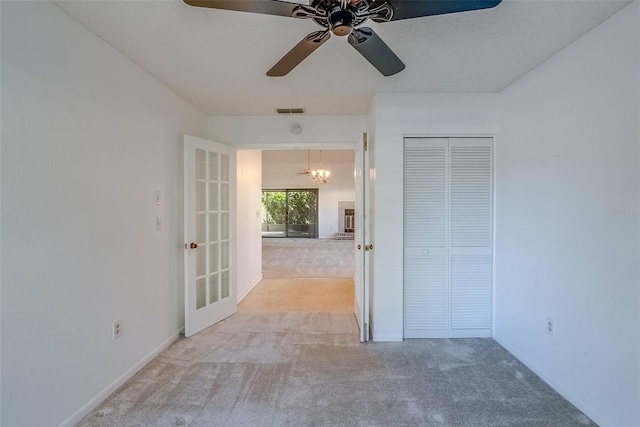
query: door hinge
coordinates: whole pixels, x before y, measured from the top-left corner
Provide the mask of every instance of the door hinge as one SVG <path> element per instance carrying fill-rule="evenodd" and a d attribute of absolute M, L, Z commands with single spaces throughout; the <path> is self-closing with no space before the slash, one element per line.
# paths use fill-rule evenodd
<path fill-rule="evenodd" d="M 363 132 L 362 136 L 363 138 L 363 151 L 367 151 L 368 149 L 368 136 L 366 132 Z"/>

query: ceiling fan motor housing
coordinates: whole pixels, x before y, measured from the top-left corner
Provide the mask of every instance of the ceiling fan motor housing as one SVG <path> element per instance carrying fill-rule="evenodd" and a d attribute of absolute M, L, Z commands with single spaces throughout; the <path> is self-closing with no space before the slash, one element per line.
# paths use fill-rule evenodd
<path fill-rule="evenodd" d="M 328 12 L 328 21 L 331 30 L 335 35 L 340 36 L 346 36 L 350 34 L 353 29 L 354 25 L 355 17 L 354 13 L 348 9 L 343 9 L 339 6 L 335 6 Z"/>

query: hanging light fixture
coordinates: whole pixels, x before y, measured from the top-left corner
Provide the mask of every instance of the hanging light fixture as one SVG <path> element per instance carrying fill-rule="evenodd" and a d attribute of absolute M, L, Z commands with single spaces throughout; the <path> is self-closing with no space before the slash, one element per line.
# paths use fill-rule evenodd
<path fill-rule="evenodd" d="M 312 170 L 310 174 L 314 184 L 324 184 L 328 183 L 330 176 L 330 172 L 322 167 Z M 322 152 L 320 149 L 320 165 L 322 165 Z"/>

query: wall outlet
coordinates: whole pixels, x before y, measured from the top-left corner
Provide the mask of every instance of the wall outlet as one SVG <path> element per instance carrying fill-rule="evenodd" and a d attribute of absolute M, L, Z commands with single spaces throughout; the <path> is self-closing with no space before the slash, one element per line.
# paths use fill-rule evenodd
<path fill-rule="evenodd" d="M 112 325 L 112 339 L 115 340 L 115 339 L 120 337 L 122 332 L 121 324 L 121 320 L 116 320 L 118 321 L 114 321 Z"/>
<path fill-rule="evenodd" d="M 547 333 L 548 334 L 553 337 L 555 334 L 555 323 L 553 318 L 547 317 L 546 325 L 546 329 Z"/>

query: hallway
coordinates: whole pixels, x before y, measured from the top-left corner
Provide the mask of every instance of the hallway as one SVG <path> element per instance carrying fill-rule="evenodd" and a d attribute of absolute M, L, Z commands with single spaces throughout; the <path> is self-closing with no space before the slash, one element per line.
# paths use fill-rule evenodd
<path fill-rule="evenodd" d="M 265 278 L 240 302 L 238 309 L 242 312 L 313 312 L 336 313 L 349 313 L 353 314 L 354 294 L 353 280 L 348 278 Z"/>

